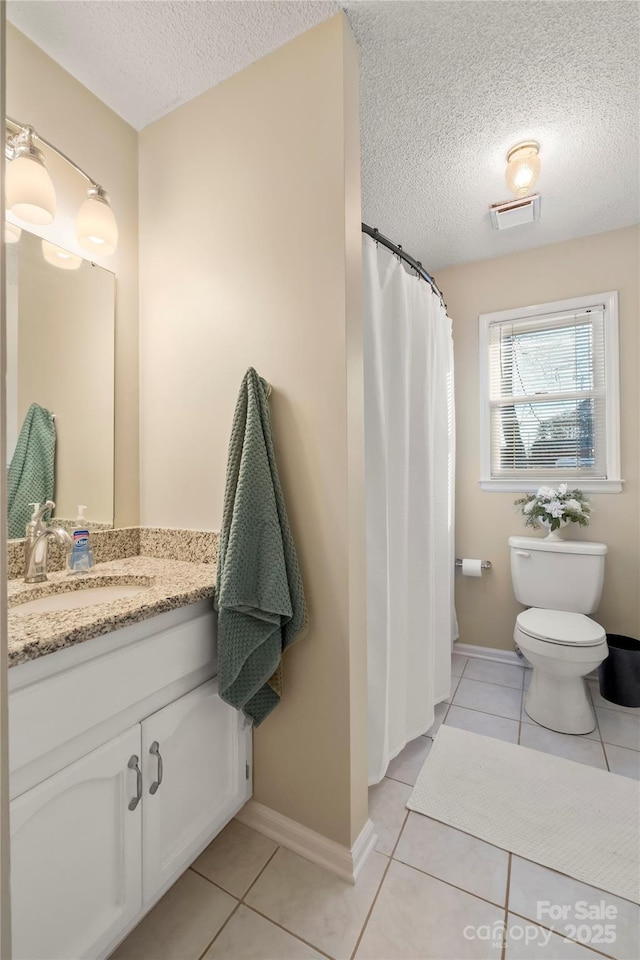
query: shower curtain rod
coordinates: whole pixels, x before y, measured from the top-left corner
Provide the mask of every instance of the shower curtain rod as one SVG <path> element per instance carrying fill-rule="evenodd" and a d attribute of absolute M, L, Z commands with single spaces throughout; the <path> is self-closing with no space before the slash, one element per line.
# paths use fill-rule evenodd
<path fill-rule="evenodd" d="M 443 295 L 435 281 L 424 268 L 421 263 L 405 252 L 401 246 L 395 244 L 390 240 L 379 232 L 377 228 L 372 228 L 367 223 L 361 222 L 362 232 L 373 238 L 376 242 L 380 243 L 405 262 L 417 273 L 419 277 L 427 282 L 431 287 L 433 291 L 439 298 L 445 310 L 447 309 Z"/>

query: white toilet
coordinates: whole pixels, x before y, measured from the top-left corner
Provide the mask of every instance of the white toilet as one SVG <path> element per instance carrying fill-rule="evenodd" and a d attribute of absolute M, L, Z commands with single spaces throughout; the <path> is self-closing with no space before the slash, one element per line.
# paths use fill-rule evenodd
<path fill-rule="evenodd" d="M 594 542 L 551 540 L 528 537 L 511 537 L 509 541 L 512 579 L 516 600 L 530 608 L 517 615 L 514 633 L 515 643 L 534 669 L 529 689 L 525 694 L 524 708 L 530 718 L 551 730 L 572 734 L 586 734 L 595 728 L 596 720 L 587 692 L 584 677 L 599 666 L 608 655 L 605 629 L 585 615 L 597 610 L 603 586 L 606 545 Z"/>

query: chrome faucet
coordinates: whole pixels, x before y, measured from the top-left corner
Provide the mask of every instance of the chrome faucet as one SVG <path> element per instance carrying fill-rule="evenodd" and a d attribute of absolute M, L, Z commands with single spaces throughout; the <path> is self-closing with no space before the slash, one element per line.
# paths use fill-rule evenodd
<path fill-rule="evenodd" d="M 73 542 L 68 532 L 61 527 L 48 526 L 44 519 L 44 515 L 55 508 L 55 503 L 49 499 L 41 506 L 36 503 L 30 505 L 34 507 L 34 512 L 26 528 L 25 559 L 24 583 L 39 583 L 47 580 L 48 551 L 49 541 L 53 539 L 68 552 L 72 550 Z"/>

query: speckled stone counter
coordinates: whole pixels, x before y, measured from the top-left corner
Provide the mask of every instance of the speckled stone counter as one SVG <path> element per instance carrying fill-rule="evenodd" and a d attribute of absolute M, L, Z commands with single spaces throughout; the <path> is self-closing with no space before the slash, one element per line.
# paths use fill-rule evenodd
<path fill-rule="evenodd" d="M 48 582 L 31 586 L 20 580 L 10 580 L 8 584 L 9 613 L 8 618 L 8 650 L 9 668 L 34 659 L 192 603 L 214 596 L 216 567 L 214 562 L 195 563 L 187 560 L 163 559 L 157 556 L 129 556 L 98 564 L 85 576 L 70 575 L 65 572 L 50 573 Z M 93 587 L 112 585 L 140 585 L 140 592 L 126 598 L 104 602 L 78 609 L 20 614 L 16 611 L 20 603 L 70 590 L 83 589 L 84 585 Z M 203 536 L 218 537 L 214 533 Z"/>
<path fill-rule="evenodd" d="M 217 562 L 219 536 L 218 532 L 180 529 L 144 527 L 123 527 L 91 533 L 91 546 L 96 564 L 136 556 L 145 556 L 209 564 Z M 25 539 L 7 541 L 8 580 L 23 577 Z M 67 555 L 55 543 L 50 543 L 48 573 L 64 570 Z"/>

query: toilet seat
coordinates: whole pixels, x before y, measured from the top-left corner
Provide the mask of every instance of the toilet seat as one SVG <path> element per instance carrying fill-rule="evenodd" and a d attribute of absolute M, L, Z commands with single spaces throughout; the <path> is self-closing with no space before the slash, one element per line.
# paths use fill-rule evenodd
<path fill-rule="evenodd" d="M 520 613 L 517 618 L 517 627 L 525 634 L 535 639 L 563 646 L 595 646 L 602 643 L 606 638 L 606 633 L 602 626 L 583 614 L 565 611 L 531 608 Z"/>

